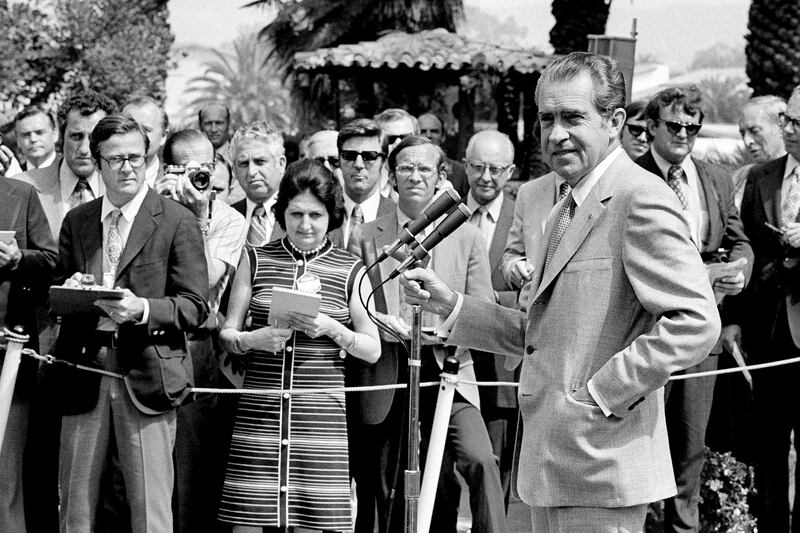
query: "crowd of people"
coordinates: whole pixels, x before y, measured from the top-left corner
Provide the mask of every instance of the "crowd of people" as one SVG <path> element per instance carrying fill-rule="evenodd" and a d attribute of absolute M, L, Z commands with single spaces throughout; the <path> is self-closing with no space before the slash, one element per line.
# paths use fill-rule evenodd
<path fill-rule="evenodd" d="M 463 477 L 475 532 L 506 533 L 509 501 L 516 495 L 531 507 L 532 531 L 643 531 L 647 503 L 664 500 L 666 531 L 699 531 L 699 488 L 707 443 L 713 441 L 755 465 L 758 494 L 753 502 L 761 532 L 790 531 L 788 458 L 791 432 L 799 428 L 790 405 L 796 365 L 753 373 L 752 395 L 721 378 L 727 396 L 716 393 L 714 376 L 669 381 L 670 376 L 717 370 L 741 346 L 754 363 L 800 356 L 800 308 L 796 290 L 800 235 L 800 87 L 787 102 L 776 96 L 753 97 L 742 110 L 740 129 L 750 163 L 735 170 L 692 157 L 706 102 L 694 85 L 663 88 L 647 102 L 626 103 L 623 76 L 613 60 L 581 52 L 552 60 L 536 87 L 542 158 L 552 171 L 511 190 L 516 149 L 507 135 L 491 129 L 473 135 L 460 162 L 444 152 L 444 122 L 432 112 L 415 117 L 399 107 L 305 136 L 298 161 L 288 162 L 284 136 L 264 120 L 231 129 L 231 111 L 221 102 L 199 109 L 196 127 L 173 131 L 161 104 L 147 96 L 132 96 L 123 106 L 89 89 L 67 97 L 55 115 L 38 106 L 25 107 L 14 119 L 16 152 L 0 144 L 0 230 L 12 230 L 15 237 L 0 242 L 0 314 L 6 327 L 22 325 L 31 336 L 27 346 L 57 358 L 53 365 L 26 358 L 21 366 L 0 455 L 0 531 L 70 532 L 322 531 L 403 532 L 408 432 L 407 392 L 393 389 L 344 393 L 343 386 L 406 384 L 413 304 L 423 306 L 420 379 L 437 382 L 446 358 L 456 357 L 459 367 L 430 531 L 456 532 Z M 406 244 L 377 261 L 440 195 L 456 193 L 472 216 L 404 275 L 391 275 L 410 252 Z M 50 285 L 99 286 L 114 291 L 84 312 L 49 314 Z M 421 465 L 427 455 L 438 389 L 425 387 L 420 394 Z M 729 403 L 748 406 L 732 425 L 706 431 L 716 412 L 727 412 Z M 200 394 L 191 387 L 261 389 L 275 394 Z M 285 312 L 276 294 L 302 295 L 307 308 Z M 519 382 L 519 387 L 477 387 L 485 381 Z M 793 526 L 800 526 L 800 495 L 795 491 Z M 303 389 L 331 389 L 323 394 L 296 393 Z"/>

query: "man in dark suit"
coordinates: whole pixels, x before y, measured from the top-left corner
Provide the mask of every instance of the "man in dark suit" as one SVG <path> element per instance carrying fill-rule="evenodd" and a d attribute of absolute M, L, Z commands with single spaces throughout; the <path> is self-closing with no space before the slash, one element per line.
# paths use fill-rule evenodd
<path fill-rule="evenodd" d="M 479 412 L 480 401 L 475 379 L 473 361 L 469 350 L 444 346 L 435 336 L 436 316 L 423 317 L 422 381 L 438 381 L 444 358 L 454 356 L 460 360 L 459 375 L 462 381 L 457 385 L 448 428 L 442 467 L 430 531 L 455 532 L 459 500 L 451 496 L 457 489 L 453 469 L 454 463 L 469 485 L 474 531 L 502 532 L 507 530 L 499 472 L 487 433 Z M 367 265 L 374 264 L 383 247 L 393 243 L 405 223 L 418 217 L 435 197 L 446 176 L 443 152 L 424 137 L 411 136 L 402 140 L 389 157 L 390 178 L 398 193 L 398 207 L 372 222 L 358 227 L 353 237 L 360 255 Z M 364 420 L 373 425 L 370 441 L 363 443 L 364 448 L 380 451 L 381 456 L 371 461 L 372 469 L 382 469 L 378 497 L 378 515 L 381 519 L 381 531 L 401 531 L 403 522 L 402 475 L 406 457 L 402 394 L 373 395 L 372 404 L 383 421 L 368 411 L 370 404 L 361 407 Z M 480 230 L 466 223 L 431 252 L 430 266 L 453 285 L 483 300 L 493 300 L 486 247 Z M 375 298 L 379 318 L 404 339 L 409 339 L 411 325 L 410 308 L 402 298 L 396 277 L 383 285 Z M 372 375 L 372 384 L 405 382 L 404 350 L 393 337 L 385 335 L 381 359 L 393 360 L 395 374 Z M 423 455 L 430 435 L 437 390 L 428 387 L 420 392 L 420 417 Z M 369 272 L 376 287 L 399 263 L 390 257 Z M 393 513 L 388 517 L 387 506 L 391 489 L 395 489 Z M 393 377 L 398 381 L 381 381 Z"/>
<path fill-rule="evenodd" d="M 434 144 L 440 147 L 444 150 L 443 143 L 445 139 L 445 133 L 444 122 L 436 115 L 432 113 L 424 113 L 418 117 L 419 131 L 421 135 L 426 137 Z M 469 183 L 465 165 L 458 161 L 449 157 L 446 152 L 446 166 L 448 174 L 448 181 L 452 184 L 454 189 L 464 198 L 469 190 Z"/>
<path fill-rule="evenodd" d="M 272 208 L 275 202 L 278 188 L 286 167 L 286 160 L 283 136 L 273 125 L 265 121 L 259 121 L 239 127 L 231 139 L 231 160 L 235 177 L 247 196 L 231 206 L 244 216 L 249 229 L 246 242 L 252 246 L 260 246 L 283 236 L 284 233 L 276 222 Z"/>
<path fill-rule="evenodd" d="M 665 180 L 677 195 L 694 242 L 706 263 L 716 262 L 715 254 L 721 247 L 729 252 L 729 262 L 742 264 L 735 273 L 711 280 L 719 302 L 724 295 L 735 295 L 744 288 L 752 270 L 753 254 L 735 206 L 734 192 L 729 175 L 719 168 L 691 157 L 690 153 L 703 119 L 701 94 L 695 86 L 665 88 L 652 98 L 645 110 L 649 135 L 652 141 L 650 150 L 636 161 L 640 166 Z M 665 527 L 667 531 L 697 531 L 699 527 L 699 500 L 700 478 L 705 456 L 705 435 L 713 398 L 714 377 L 669 382 L 665 390 L 667 425 L 678 495 L 665 503 Z M 702 362 L 686 370 L 686 374 L 717 370 L 719 348 Z"/>
<path fill-rule="evenodd" d="M 735 302 L 745 348 L 753 364 L 800 356 L 800 286 L 798 282 L 800 251 L 800 224 L 797 201 L 800 153 L 800 87 L 796 87 L 789 99 L 785 113 L 780 116 L 787 155 L 753 167 L 750 171 L 742 202 L 742 218 L 745 230 L 751 240 L 755 254 L 754 277 L 746 292 Z M 754 442 L 756 459 L 757 513 L 759 530 L 782 533 L 789 531 L 788 462 L 790 435 L 794 430 L 796 450 L 800 426 L 796 405 L 796 386 L 800 377 L 800 366 L 788 365 L 753 373 L 753 415 L 757 437 Z M 800 492 L 795 491 L 792 519 L 792 531 L 800 531 Z"/>
<path fill-rule="evenodd" d="M 515 202 L 503 192 L 503 187 L 514 172 L 514 147 L 507 135 L 490 129 L 476 134 L 470 139 L 466 149 L 466 166 L 470 189 L 465 202 L 473 213 L 471 222 L 479 228 L 488 244 L 489 262 L 495 301 L 506 307 L 517 308 L 517 291 L 507 286 L 503 276 L 503 256 L 514 213 Z M 509 387 L 480 387 L 481 414 L 488 430 L 494 453 L 498 458 L 506 508 L 508 504 L 518 412 L 516 389 Z M 479 381 L 498 381 L 517 382 L 518 371 L 505 369 L 503 359 L 492 354 L 474 351 L 475 374 Z"/>
<path fill-rule="evenodd" d="M 46 313 L 46 297 L 57 259 L 57 250 L 36 192 L 32 186 L 14 179 L 1 179 L 0 184 L 0 231 L 15 231 L 12 239 L 0 241 L 0 328 L 22 325 L 30 337 L 27 347 L 38 349 L 39 323 Z M 29 408 L 37 371 L 37 361 L 31 358 L 22 358 L 0 456 L 0 468 L 4 474 L 0 489 L 0 531 L 26 531 L 23 503 L 23 468 L 27 471 L 38 469 L 37 461 L 24 462 L 23 455 L 27 435 Z M 29 497 L 36 496 L 36 492 L 30 492 Z"/>
<path fill-rule="evenodd" d="M 114 438 L 130 510 L 132 531 L 172 531 L 172 515 L 170 506 L 173 483 L 172 451 L 175 439 L 176 409 L 192 385 L 192 363 L 186 351 L 186 333 L 200 326 L 207 317 L 208 277 L 201 234 L 193 214 L 173 201 L 159 195 L 145 184 L 146 132 L 132 119 L 124 115 L 111 115 L 101 120 L 92 132 L 90 148 L 106 188 L 105 196 L 69 211 L 64 221 L 59 242 L 59 278 L 75 280 L 83 274 L 92 274 L 107 287 L 122 287 L 122 298 L 97 300 L 98 313 L 64 316 L 55 351 L 57 358 L 122 374 L 124 379 L 61 367 L 52 367 L 52 383 L 61 394 L 59 408 L 63 416 L 61 437 L 60 476 L 62 496 L 60 511 L 62 532 L 92 531 L 110 441 Z"/>
<path fill-rule="evenodd" d="M 14 129 L 18 147 L 25 159 L 20 162 L 20 166 L 23 171 L 49 167 L 56 161 L 56 154 L 55 147 L 58 140 L 58 132 L 53 116 L 42 108 L 36 105 L 32 105 L 25 108 L 14 117 Z"/>

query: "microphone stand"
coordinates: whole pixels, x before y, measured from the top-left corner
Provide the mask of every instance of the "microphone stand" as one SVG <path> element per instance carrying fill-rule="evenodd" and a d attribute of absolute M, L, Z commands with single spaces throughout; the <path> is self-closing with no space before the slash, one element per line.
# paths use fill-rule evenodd
<path fill-rule="evenodd" d="M 409 368 L 408 403 L 407 469 L 405 471 L 405 533 L 417 533 L 418 510 L 420 490 L 419 445 L 419 393 L 421 357 L 422 308 L 418 305 L 412 305 L 412 321 L 410 351 L 408 364 Z"/>

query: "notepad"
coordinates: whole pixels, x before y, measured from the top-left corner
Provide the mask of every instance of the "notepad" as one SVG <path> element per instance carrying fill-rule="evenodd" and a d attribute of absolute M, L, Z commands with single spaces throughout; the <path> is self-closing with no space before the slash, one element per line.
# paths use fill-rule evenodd
<path fill-rule="evenodd" d="M 270 306 L 269 323 L 272 327 L 284 328 L 288 327 L 288 321 L 287 316 L 289 312 L 296 312 L 311 316 L 315 316 L 319 313 L 319 309 L 321 302 L 321 296 L 317 294 L 308 293 L 280 287 L 274 287 Z"/>

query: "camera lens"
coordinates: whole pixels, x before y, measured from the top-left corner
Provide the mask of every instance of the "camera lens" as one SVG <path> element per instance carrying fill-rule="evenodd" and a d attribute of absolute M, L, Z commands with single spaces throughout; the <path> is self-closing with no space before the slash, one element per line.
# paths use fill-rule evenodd
<path fill-rule="evenodd" d="M 191 184 L 200 192 L 204 192 L 210 187 L 211 179 L 211 174 L 207 170 L 201 169 L 197 169 L 190 172 L 189 171 L 188 178 Z"/>

